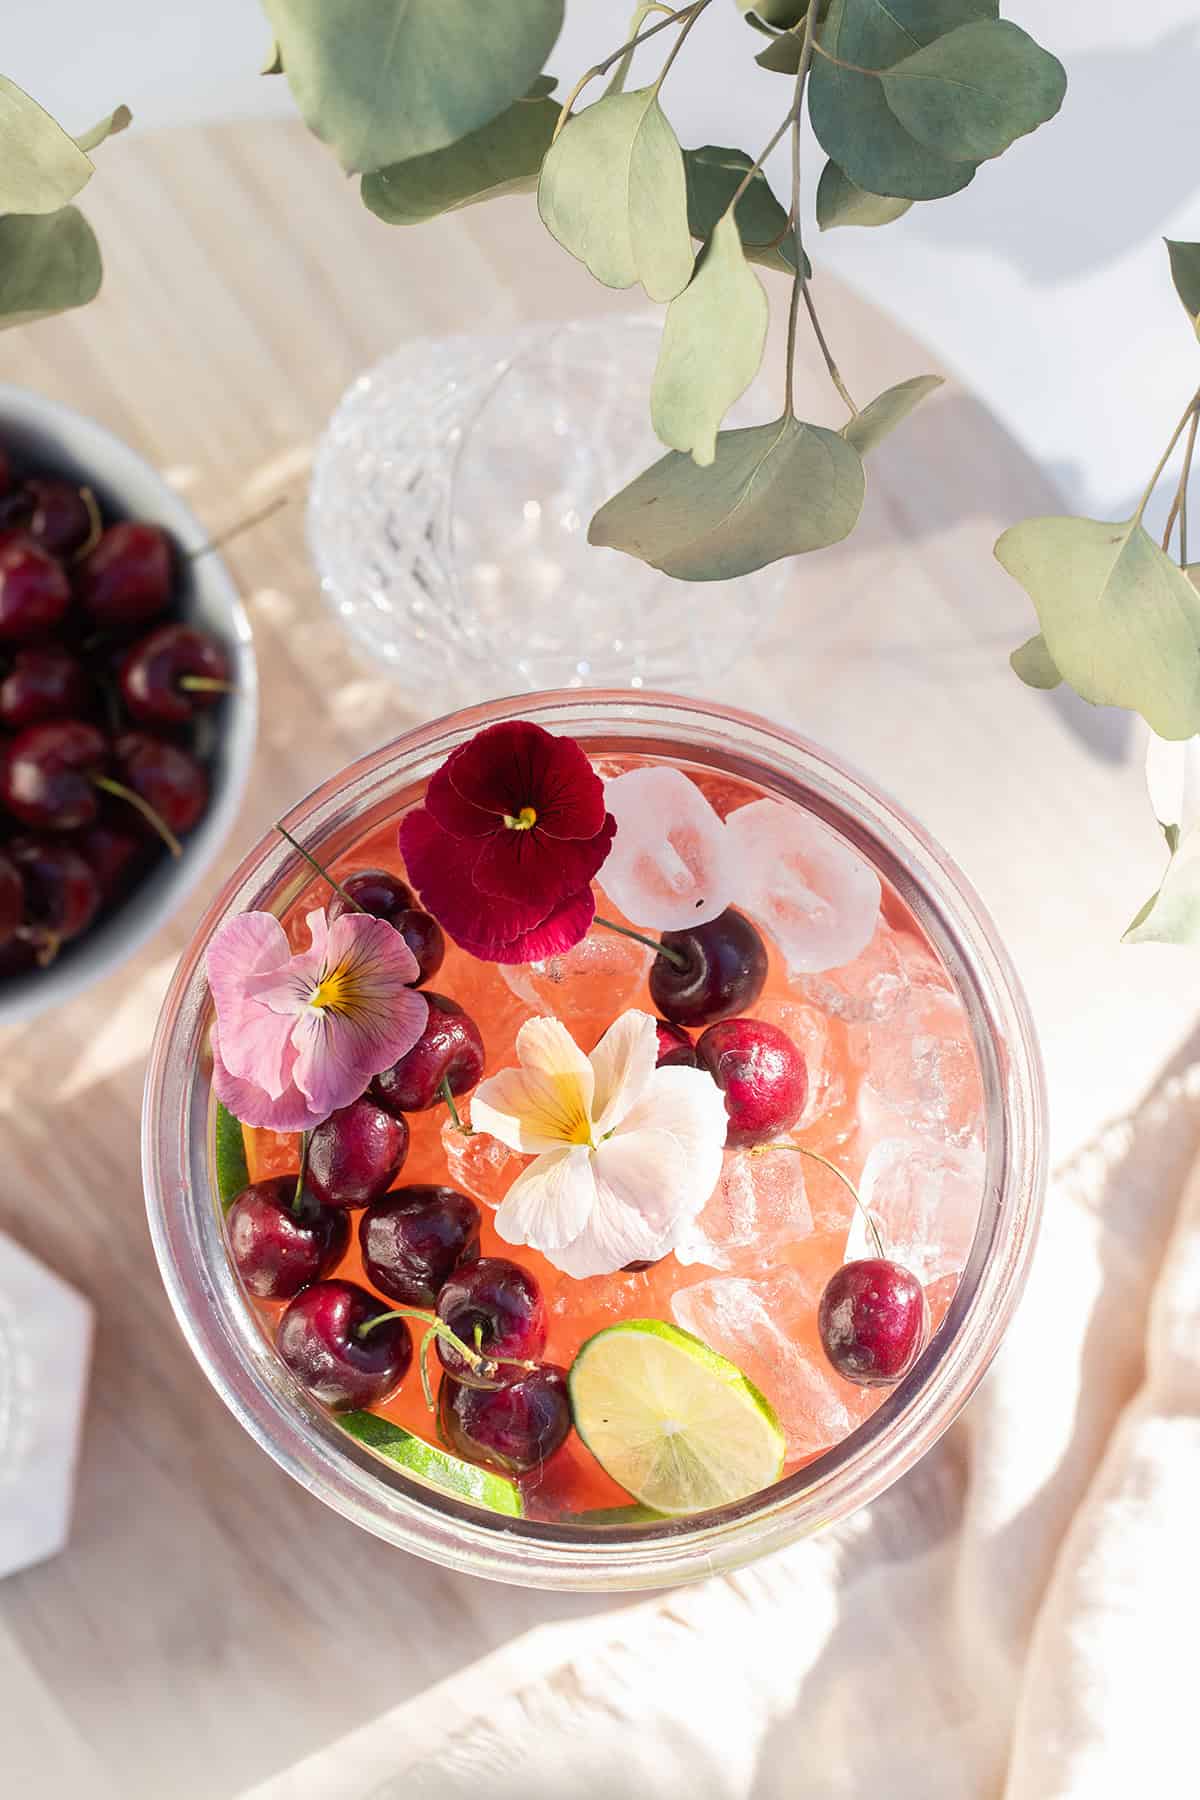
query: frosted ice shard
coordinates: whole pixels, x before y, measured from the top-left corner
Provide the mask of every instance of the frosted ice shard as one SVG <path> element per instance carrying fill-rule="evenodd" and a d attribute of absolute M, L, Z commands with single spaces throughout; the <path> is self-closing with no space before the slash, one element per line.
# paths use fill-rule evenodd
<path fill-rule="evenodd" d="M 814 816 L 767 798 L 733 811 L 726 822 L 736 873 L 735 901 L 765 926 L 783 951 L 794 974 L 816 973 L 851 963 L 870 942 L 878 919 L 881 891 L 878 875 L 867 861 Z"/>
<path fill-rule="evenodd" d="M 726 826 L 698 788 L 682 771 L 665 766 L 651 766 L 631 770 L 605 784 L 606 804 L 618 822 L 613 847 L 598 877 L 599 883 L 627 919 L 637 925 L 661 932 L 712 921 L 732 900 L 730 848 Z"/>

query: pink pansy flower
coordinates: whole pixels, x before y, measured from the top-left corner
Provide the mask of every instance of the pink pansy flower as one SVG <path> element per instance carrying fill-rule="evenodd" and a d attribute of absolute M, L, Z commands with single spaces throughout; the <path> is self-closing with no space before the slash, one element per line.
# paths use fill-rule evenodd
<path fill-rule="evenodd" d="M 723 1097 L 706 1070 L 657 1066 L 657 1022 L 648 1014 L 629 1010 L 614 1022 L 590 1056 L 584 1056 L 560 1020 L 536 1017 L 523 1025 L 515 1042 L 520 1065 L 481 1082 L 471 1101 L 472 1126 L 535 1158 L 509 1190 L 495 1216 L 496 1232 L 508 1242 L 537 1248 L 555 1267 L 578 1279 L 613 1272 L 634 1260 L 656 1260 L 667 1252 L 707 1202 L 721 1174 L 727 1122 Z"/>
<path fill-rule="evenodd" d="M 581 747 L 572 738 L 556 736 L 531 722 L 514 720 L 487 727 L 455 751 L 429 781 L 424 806 L 409 814 L 400 829 L 400 844 L 408 871 L 426 908 L 461 947 L 482 960 L 511 963 L 540 960 L 573 947 L 586 933 L 596 912 L 590 884 L 609 854 L 616 825 L 605 807 L 603 786 Z"/>
<path fill-rule="evenodd" d="M 404 1056 L 425 1029 L 427 1001 L 409 986 L 420 970 L 402 935 L 385 921 L 360 912 L 343 914 L 330 925 L 323 910 L 312 910 L 306 917 L 310 948 L 293 955 L 281 923 L 270 913 L 248 912 L 227 920 L 214 935 L 207 950 L 207 971 L 217 1016 L 212 1034 L 214 1092 L 232 1114 L 251 1127 L 288 1131 L 308 1130 L 362 1094 L 372 1077 Z"/>

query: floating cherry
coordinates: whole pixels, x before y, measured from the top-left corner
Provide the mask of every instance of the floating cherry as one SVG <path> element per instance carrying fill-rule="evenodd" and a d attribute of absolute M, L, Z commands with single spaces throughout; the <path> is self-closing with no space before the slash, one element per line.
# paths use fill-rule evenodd
<path fill-rule="evenodd" d="M 397 1188 L 367 1208 L 359 1221 L 359 1238 L 365 1271 L 375 1287 L 392 1299 L 413 1307 L 432 1308 L 456 1267 L 475 1261 L 479 1256 L 480 1210 L 474 1202 L 449 1186 L 412 1185 Z"/>
<path fill-rule="evenodd" d="M 283 1176 L 251 1184 L 234 1199 L 225 1221 L 232 1259 L 246 1288 L 260 1299 L 288 1300 L 329 1272 L 343 1256 L 349 1242 L 350 1226 L 346 1212 L 320 1206 L 307 1190 L 302 1190 L 298 1207 L 296 1176 Z"/>
<path fill-rule="evenodd" d="M 505 1258 L 488 1257 L 457 1269 L 441 1290 L 437 1300 L 437 1314 L 460 1341 L 486 1359 L 483 1367 L 472 1366 L 451 1343 L 437 1339 L 437 1353 L 446 1371 L 465 1386 L 483 1388 L 504 1387 L 524 1377 L 520 1364 L 537 1360 L 545 1344 L 547 1326 L 545 1305 L 538 1284 L 528 1271 Z"/>
<path fill-rule="evenodd" d="M 332 1278 L 311 1285 L 293 1299 L 278 1324 L 275 1347 L 286 1365 L 306 1392 L 333 1410 L 368 1408 L 386 1399 L 400 1384 L 412 1363 L 413 1339 L 405 1320 L 387 1316 L 387 1305 L 360 1285 Z"/>
<path fill-rule="evenodd" d="M 792 1039 L 778 1027 L 766 1021 L 739 1018 L 722 1021 L 706 1029 L 696 1045 L 699 1066 L 708 1070 L 724 1095 L 728 1124 L 726 1142 L 729 1147 L 749 1147 L 766 1143 L 792 1127 L 804 1111 L 808 1084 L 805 1060 Z"/>
<path fill-rule="evenodd" d="M 666 1020 L 685 1027 L 701 1027 L 749 1010 L 762 992 L 768 967 L 765 945 L 755 926 L 743 914 L 728 908 L 716 918 L 704 924 L 662 934 L 661 945 L 674 956 L 658 955 L 650 968 L 649 987 L 654 1004 Z"/>
<path fill-rule="evenodd" d="M 546 1364 L 504 1388 L 487 1390 L 465 1386 L 446 1375 L 439 1386 L 439 1417 L 442 1430 L 452 1448 L 465 1458 L 517 1475 L 528 1473 L 551 1457 L 565 1441 L 573 1424 L 565 1370 Z"/>
<path fill-rule="evenodd" d="M 862 1386 L 893 1385 L 909 1372 L 923 1348 L 929 1331 L 929 1310 L 923 1287 L 912 1272 L 889 1258 L 877 1257 L 846 1263 L 834 1273 L 825 1288 L 819 1305 L 818 1324 L 823 1348 L 834 1369 L 846 1379 Z"/>
<path fill-rule="evenodd" d="M 432 991 L 425 995 L 430 1008 L 423 1034 L 401 1060 L 375 1078 L 371 1091 L 379 1104 L 399 1114 L 429 1109 L 445 1099 L 444 1081 L 454 1097 L 470 1091 L 482 1078 L 485 1056 L 483 1041 L 477 1025 L 458 1003 Z"/>
<path fill-rule="evenodd" d="M 446 946 L 444 934 L 432 915 L 419 908 L 411 888 L 397 876 L 379 868 L 355 871 L 340 882 L 341 892 L 335 892 L 328 909 L 331 920 L 350 910 L 349 901 L 353 901 L 354 907 L 386 921 L 401 933 L 418 964 L 419 974 L 411 985 L 420 987 L 438 972 L 444 959 Z"/>
<path fill-rule="evenodd" d="M 692 1038 L 682 1027 L 661 1019 L 656 1021 L 657 1035 L 657 1067 L 697 1067 L 696 1047 Z"/>
<path fill-rule="evenodd" d="M 322 1206 L 334 1208 L 365 1207 L 385 1194 L 402 1168 L 408 1153 L 409 1135 L 407 1121 L 364 1098 L 338 1110 L 311 1132 L 308 1143 L 307 1184 Z"/>

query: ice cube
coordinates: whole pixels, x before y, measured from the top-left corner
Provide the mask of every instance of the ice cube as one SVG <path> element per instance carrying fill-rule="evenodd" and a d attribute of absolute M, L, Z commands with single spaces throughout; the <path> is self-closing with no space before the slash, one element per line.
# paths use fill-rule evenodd
<path fill-rule="evenodd" d="M 605 784 L 605 800 L 617 823 L 617 833 L 600 878 L 603 889 L 625 916 L 636 925 L 655 930 L 673 930 L 713 920 L 729 905 L 732 895 L 730 848 L 727 828 L 697 786 L 680 770 L 660 764 L 632 770 Z"/>
<path fill-rule="evenodd" d="M 902 1006 L 911 991 L 909 977 L 894 931 L 881 921 L 870 940 L 853 960 L 834 970 L 817 974 L 799 976 L 793 985 L 797 993 L 825 1012 L 852 1026 L 888 1018 Z"/>
<path fill-rule="evenodd" d="M 812 1218 L 806 1194 L 804 1158 L 795 1151 L 777 1150 L 756 1154 L 743 1150 L 725 1151 L 721 1179 L 701 1213 L 686 1228 L 675 1248 L 676 1261 L 686 1266 L 701 1264 L 722 1270 L 761 1269 L 781 1252 L 803 1240 L 812 1231 Z"/>
<path fill-rule="evenodd" d="M 817 1298 L 809 1281 L 795 1269 L 783 1268 L 759 1279 L 724 1276 L 677 1291 L 671 1303 L 676 1322 L 736 1365 L 762 1392 L 774 1408 L 787 1439 L 789 1460 L 811 1455 L 839 1442 L 857 1421 L 839 1390 L 847 1388 L 824 1362 L 814 1336 Z"/>
<path fill-rule="evenodd" d="M 960 1272 L 968 1261 L 984 1193 L 985 1159 L 978 1145 L 962 1148 L 915 1137 L 890 1137 L 876 1143 L 867 1158 L 860 1185 L 861 1202 L 878 1221 L 888 1254 L 914 1271 L 925 1285 L 933 1285 L 943 1276 Z M 868 1234 L 856 1224 L 852 1229 L 846 1256 L 878 1254 Z"/>
<path fill-rule="evenodd" d="M 736 902 L 768 928 L 783 951 L 794 974 L 810 974 L 841 967 L 855 959 L 870 942 L 878 920 L 881 892 L 879 879 L 869 862 L 815 816 L 764 798 L 732 813 L 726 823 L 737 875 Z"/>
<path fill-rule="evenodd" d="M 485 1131 L 461 1131 L 448 1116 L 440 1130 L 449 1184 L 459 1191 L 495 1209 L 500 1205 L 519 1174 L 528 1165 L 530 1158 L 512 1150 Z M 469 1112 L 464 1118 L 464 1123 L 469 1121 Z"/>
<path fill-rule="evenodd" d="M 956 996 L 946 989 L 931 987 L 909 988 L 906 1003 L 888 1016 L 869 1025 L 864 1085 L 912 1129 L 958 1145 L 965 1145 L 980 1134 L 983 1110 L 982 1084 L 966 1013 Z"/>
<path fill-rule="evenodd" d="M 589 1052 L 617 1016 L 637 1003 L 654 954 L 646 945 L 595 926 L 586 937 L 567 951 L 538 963 L 500 966 L 502 974 L 511 991 L 531 1012 L 565 1019 L 579 1044 Z"/>

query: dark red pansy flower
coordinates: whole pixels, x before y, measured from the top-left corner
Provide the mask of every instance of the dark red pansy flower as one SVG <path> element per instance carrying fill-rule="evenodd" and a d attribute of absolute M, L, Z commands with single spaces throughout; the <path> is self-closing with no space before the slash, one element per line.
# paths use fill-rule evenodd
<path fill-rule="evenodd" d="M 426 908 L 460 946 L 483 960 L 513 963 L 539 960 L 572 947 L 586 934 L 595 912 L 590 884 L 608 855 L 616 825 L 605 809 L 602 783 L 578 744 L 523 720 L 489 726 L 453 753 L 429 782 L 424 807 L 410 814 L 400 828 L 400 845 L 409 874 Z"/>

